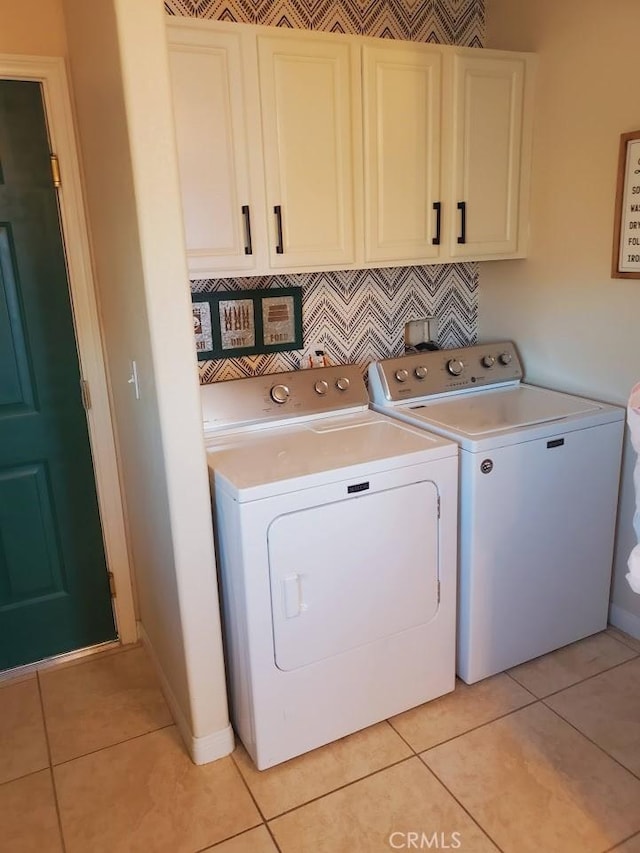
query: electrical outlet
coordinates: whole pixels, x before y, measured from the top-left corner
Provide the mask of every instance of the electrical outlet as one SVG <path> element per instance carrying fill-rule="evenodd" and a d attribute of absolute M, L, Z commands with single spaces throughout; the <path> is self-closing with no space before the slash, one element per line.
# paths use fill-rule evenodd
<path fill-rule="evenodd" d="M 422 343 L 435 342 L 437 337 L 437 319 L 432 316 L 409 321 L 405 325 L 404 341 L 405 345 L 405 349 L 413 348 Z"/>

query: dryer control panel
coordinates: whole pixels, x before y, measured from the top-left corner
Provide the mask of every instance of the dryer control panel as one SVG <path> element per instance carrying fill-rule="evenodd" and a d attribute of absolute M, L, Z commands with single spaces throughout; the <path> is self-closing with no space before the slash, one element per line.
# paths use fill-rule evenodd
<path fill-rule="evenodd" d="M 361 367 L 350 364 L 278 373 L 219 382 L 200 387 L 205 432 L 251 425 L 267 424 L 285 419 L 318 416 L 350 410 L 368 408 L 369 399 Z"/>
<path fill-rule="evenodd" d="M 483 344 L 454 349 L 423 352 L 374 362 L 369 367 L 369 386 L 373 402 L 389 401 L 394 402 L 503 384 L 517 382 L 523 378 L 523 369 L 514 343 L 509 341 Z"/>

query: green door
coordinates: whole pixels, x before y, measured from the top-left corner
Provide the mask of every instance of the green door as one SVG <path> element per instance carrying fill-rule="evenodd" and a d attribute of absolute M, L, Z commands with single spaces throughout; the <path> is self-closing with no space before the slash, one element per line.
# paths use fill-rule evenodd
<path fill-rule="evenodd" d="M 56 197 L 51 175 L 50 156 L 40 85 L 32 82 L 0 81 L 0 670 L 116 638 L 86 419 L 82 401 L 80 376 Z"/>

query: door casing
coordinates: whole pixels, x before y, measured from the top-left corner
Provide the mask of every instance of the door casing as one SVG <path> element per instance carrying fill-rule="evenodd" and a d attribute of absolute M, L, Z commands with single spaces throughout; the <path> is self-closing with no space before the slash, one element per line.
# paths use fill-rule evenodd
<path fill-rule="evenodd" d="M 107 377 L 94 281 L 71 104 L 64 60 L 59 57 L 30 57 L 0 54 L 0 79 L 28 81 L 41 83 L 51 151 L 58 156 L 62 181 L 58 194 L 62 236 L 65 250 L 75 334 L 82 377 L 89 385 L 91 403 L 87 416 L 94 471 L 107 565 L 115 584 L 114 612 L 119 639 L 123 645 L 138 641 L 130 556 L 127 543 L 125 513 L 118 472 L 118 459 L 109 398 Z"/>

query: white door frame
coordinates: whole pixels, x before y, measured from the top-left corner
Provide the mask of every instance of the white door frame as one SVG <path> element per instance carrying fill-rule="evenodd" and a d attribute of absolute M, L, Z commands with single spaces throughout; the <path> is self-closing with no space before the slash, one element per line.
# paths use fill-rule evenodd
<path fill-rule="evenodd" d="M 127 645 L 138 640 L 135 614 L 131 565 L 127 542 L 124 508 L 118 473 L 118 459 L 110 407 L 109 392 L 91 259 L 89 235 L 87 226 L 69 90 L 64 61 L 61 57 L 41 57 L 0 54 L 0 79 L 7 79 L 39 82 L 42 88 L 51 151 L 58 156 L 62 183 L 58 196 L 75 332 L 82 378 L 88 383 L 91 403 L 87 416 L 99 508 L 108 569 L 112 572 L 117 594 L 113 600 L 116 623 L 120 642 Z"/>

